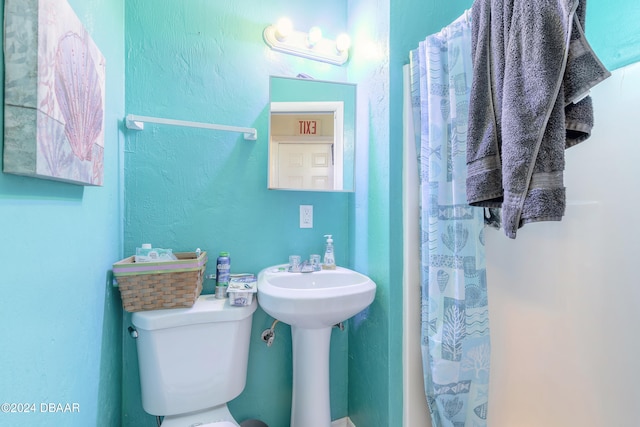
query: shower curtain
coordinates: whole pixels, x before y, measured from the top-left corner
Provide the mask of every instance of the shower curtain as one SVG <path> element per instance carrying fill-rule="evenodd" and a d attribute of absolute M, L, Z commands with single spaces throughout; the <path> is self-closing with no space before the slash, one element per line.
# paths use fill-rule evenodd
<path fill-rule="evenodd" d="M 411 91 L 420 177 L 421 262 L 422 348 L 425 389 L 433 427 L 486 427 L 490 352 L 488 308 L 484 250 L 484 212 L 482 208 L 469 207 L 466 198 L 466 137 L 468 105 L 472 74 L 470 13 L 466 13 L 438 34 L 428 36 L 411 55 Z"/>

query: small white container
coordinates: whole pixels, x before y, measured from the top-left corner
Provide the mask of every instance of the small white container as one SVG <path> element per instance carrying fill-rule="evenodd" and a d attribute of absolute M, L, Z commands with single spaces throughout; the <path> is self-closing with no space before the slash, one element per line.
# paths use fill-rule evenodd
<path fill-rule="evenodd" d="M 237 277 L 232 276 L 229 282 L 229 285 L 227 289 L 227 293 L 229 300 L 231 306 L 249 306 L 253 301 L 254 295 L 257 291 L 257 281 L 254 275 L 241 275 Z"/>
<path fill-rule="evenodd" d="M 238 290 L 233 291 L 229 290 L 227 292 L 230 304 L 230 305 L 235 306 L 249 306 L 253 301 L 254 296 L 255 292 L 250 291 Z"/>

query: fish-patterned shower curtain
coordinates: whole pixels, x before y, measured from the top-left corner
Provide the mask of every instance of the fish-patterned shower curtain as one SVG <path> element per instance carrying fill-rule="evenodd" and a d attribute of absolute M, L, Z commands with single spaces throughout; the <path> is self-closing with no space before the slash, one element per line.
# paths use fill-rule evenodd
<path fill-rule="evenodd" d="M 433 427 L 486 427 L 487 421 L 490 351 L 488 307 L 484 247 L 484 210 L 468 205 L 466 197 L 466 140 L 468 108 L 472 74 L 471 51 L 471 27 L 466 14 L 438 33 L 427 37 L 411 55 L 411 89 L 420 177 L 421 232 L 422 348 L 425 389 Z"/>

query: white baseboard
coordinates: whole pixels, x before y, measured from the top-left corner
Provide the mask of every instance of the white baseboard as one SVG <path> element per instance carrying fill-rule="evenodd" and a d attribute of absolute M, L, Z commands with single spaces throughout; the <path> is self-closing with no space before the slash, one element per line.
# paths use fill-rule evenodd
<path fill-rule="evenodd" d="M 351 420 L 347 417 L 341 419 L 333 421 L 331 425 L 331 427 L 355 427 L 355 426 Z"/>

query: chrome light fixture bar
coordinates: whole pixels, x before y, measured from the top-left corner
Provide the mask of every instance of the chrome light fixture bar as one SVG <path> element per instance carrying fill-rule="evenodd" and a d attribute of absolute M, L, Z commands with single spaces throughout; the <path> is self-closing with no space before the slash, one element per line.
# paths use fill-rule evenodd
<path fill-rule="evenodd" d="M 290 22 L 285 19 L 281 19 L 277 25 L 271 25 L 265 28 L 263 35 L 265 41 L 273 50 L 314 60 L 328 63 L 336 65 L 342 65 L 348 60 L 349 54 L 348 52 L 350 41 L 346 34 L 340 36 L 335 41 L 329 39 L 323 38 L 320 29 L 314 26 L 308 33 L 294 30 Z"/>

